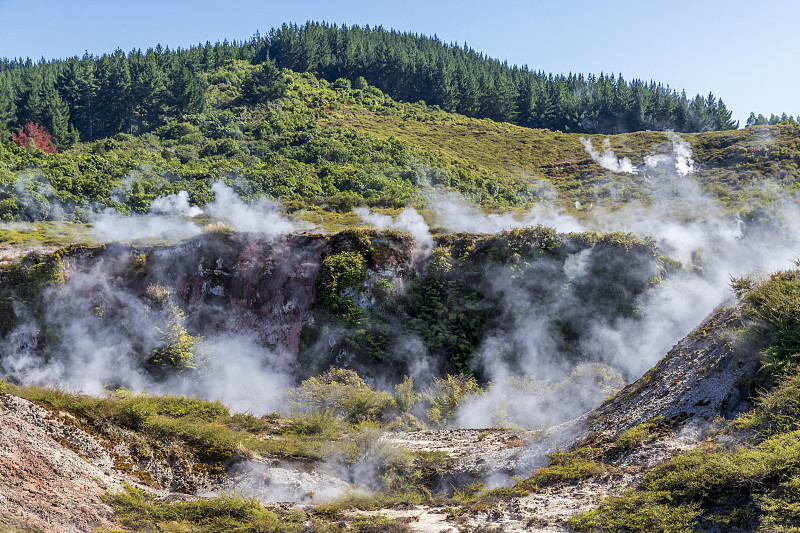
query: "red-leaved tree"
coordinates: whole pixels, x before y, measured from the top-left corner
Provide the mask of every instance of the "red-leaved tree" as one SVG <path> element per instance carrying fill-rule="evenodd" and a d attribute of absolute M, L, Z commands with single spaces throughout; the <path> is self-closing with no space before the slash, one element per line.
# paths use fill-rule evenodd
<path fill-rule="evenodd" d="M 41 126 L 31 121 L 24 126 L 24 129 L 17 132 L 12 132 L 12 139 L 19 147 L 28 147 L 32 143 L 38 148 L 47 153 L 55 153 L 58 147 L 51 144 L 51 135 Z"/>

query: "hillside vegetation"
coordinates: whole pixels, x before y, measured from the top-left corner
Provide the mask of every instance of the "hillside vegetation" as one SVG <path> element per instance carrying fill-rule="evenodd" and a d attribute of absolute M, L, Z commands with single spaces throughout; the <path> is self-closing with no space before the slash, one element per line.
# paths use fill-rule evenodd
<path fill-rule="evenodd" d="M 121 132 L 138 133 L 150 131 L 174 117 L 204 110 L 206 75 L 233 60 L 243 60 L 254 65 L 272 65 L 312 74 L 333 83 L 360 88 L 370 82 L 400 101 L 423 101 L 469 116 L 511 122 L 524 126 L 576 132 L 611 133 L 649 129 L 671 129 L 681 131 L 704 131 L 736 128 L 725 105 L 712 94 L 690 98 L 659 83 L 637 80 L 625 81 L 621 75 L 548 75 L 522 67 L 511 67 L 468 48 L 445 44 L 434 38 L 367 27 L 329 25 L 310 22 L 303 26 L 285 25 L 241 43 L 227 41 L 171 51 L 162 47 L 92 56 L 75 57 L 62 61 L 0 60 L 0 135 L 6 128 L 19 128 L 31 121 L 44 125 L 60 145 L 102 138 Z"/>
<path fill-rule="evenodd" d="M 122 213 L 147 212 L 153 199 L 186 189 L 193 204 L 203 205 L 212 199 L 210 184 L 223 178 L 244 198 L 266 195 L 282 200 L 289 210 L 320 207 L 324 210 L 346 212 L 359 204 L 378 207 L 423 206 L 430 202 L 432 187 L 455 191 L 489 208 L 528 207 L 544 200 L 613 206 L 633 200 L 648 202 L 659 196 L 659 188 L 644 174 L 617 174 L 597 166 L 587 155 L 578 135 L 526 128 L 453 114 L 418 103 L 398 103 L 373 86 L 356 88 L 262 65 L 234 60 L 208 74 L 203 112 L 177 115 L 147 134 L 119 133 L 103 140 L 83 142 L 53 154 L 9 143 L 0 146 L 0 217 L 4 220 L 91 219 L 92 213 L 110 206 Z M 742 130 L 685 135 L 694 150 L 697 171 L 691 177 L 734 210 L 747 206 L 749 199 L 763 200 L 793 192 L 799 163 L 796 149 L 800 138 L 797 125 L 750 127 Z M 640 165 L 645 156 L 670 149 L 667 135 L 655 131 L 609 136 L 609 147 Z M 591 139 L 598 149 L 603 138 Z"/>
<path fill-rule="evenodd" d="M 611 76 L 554 76 L 508 65 L 456 44 L 386 30 L 310 23 L 284 26 L 245 42 L 34 62 L 0 60 L 0 415 L 32 449 L 45 437 L 112 476 L 123 490 L 104 497 L 122 526 L 138 531 L 412 531 L 409 523 L 355 512 L 432 505 L 467 532 L 470 519 L 518 504 L 526 496 L 596 482 L 595 493 L 570 495 L 583 512 L 607 494 L 595 509 L 573 516 L 568 526 L 581 532 L 798 531 L 800 475 L 800 273 L 788 269 L 762 279 L 729 275 L 785 261 L 797 245 L 792 211 L 800 177 L 800 126 L 793 120 L 756 118 L 739 131 L 724 103 L 712 95 L 690 98 L 663 85 Z M 329 469 L 344 499 L 314 507 L 271 506 L 240 495 L 196 499 L 173 494 L 238 488 L 237 468 L 286 470 L 301 480 Z M 731 287 L 741 305 L 715 313 L 658 364 L 616 396 L 624 381 L 639 376 L 692 325 L 730 294 Z M 480 428 L 443 448 L 421 449 L 455 427 Z M 679 392 L 703 388 L 733 366 L 713 401 Z M 629 426 L 614 435 L 585 434 L 600 419 Z M 308 485 L 297 481 L 293 503 L 318 502 Z M 7 481 L 28 464 L 0 457 Z M 0 503 L 17 513 L 26 485 Z M 654 232 L 654 236 L 576 229 L 584 227 Z M 680 442 L 677 434 L 699 420 L 706 426 Z M 237 211 L 256 221 L 239 226 L 224 217 Z M 474 224 L 447 224 L 447 208 Z M 122 232 L 127 225 L 151 225 L 147 233 Z M 552 227 L 562 215 L 574 223 L 566 230 Z M 385 436 L 415 431 L 418 440 Z M 150 489 L 173 492 L 163 502 Z"/>
<path fill-rule="evenodd" d="M 762 368 L 756 378 L 755 408 L 741 415 L 718 430 L 718 435 L 697 449 L 675 455 L 646 473 L 640 486 L 605 500 L 598 509 L 573 518 L 570 524 L 579 531 L 605 532 L 650 531 L 667 532 L 718 531 L 771 531 L 785 533 L 797 531 L 800 518 L 796 492 L 800 486 L 800 411 L 798 401 L 800 391 L 798 319 L 800 315 L 800 284 L 797 271 L 781 271 L 763 280 L 737 280 L 736 285 L 749 326 L 737 333 L 739 350 L 759 353 Z M 637 428 L 645 433 L 654 429 Z"/>

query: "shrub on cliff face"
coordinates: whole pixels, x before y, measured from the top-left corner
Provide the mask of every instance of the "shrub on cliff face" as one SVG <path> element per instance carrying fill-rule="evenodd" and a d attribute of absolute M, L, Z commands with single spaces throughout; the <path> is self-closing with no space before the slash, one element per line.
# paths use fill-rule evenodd
<path fill-rule="evenodd" d="M 353 303 L 351 298 L 345 295 L 346 290 L 353 288 L 366 277 L 366 262 L 361 253 L 346 251 L 330 255 L 323 260 L 316 282 L 316 289 L 323 308 L 330 312 L 340 314 L 352 321 L 357 320 L 360 315 L 359 310 Z"/>
<path fill-rule="evenodd" d="M 148 286 L 146 295 L 151 301 L 154 307 L 163 309 L 165 313 L 165 322 L 162 327 L 156 328 L 160 336 L 159 347 L 155 349 L 144 365 L 156 377 L 162 376 L 169 372 L 178 373 L 194 370 L 198 367 L 198 360 L 194 353 L 196 340 L 185 328 L 185 315 L 182 309 L 170 299 L 170 293 L 169 289 L 159 284 Z"/>

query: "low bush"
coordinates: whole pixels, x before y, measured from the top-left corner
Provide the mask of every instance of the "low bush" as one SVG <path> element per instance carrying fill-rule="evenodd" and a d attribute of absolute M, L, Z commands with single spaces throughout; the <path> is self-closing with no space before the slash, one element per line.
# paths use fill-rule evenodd
<path fill-rule="evenodd" d="M 289 392 L 289 402 L 295 411 L 308 413 L 329 411 L 347 422 L 355 424 L 366 421 L 379 421 L 389 416 L 390 412 L 394 410 L 395 402 L 388 392 L 374 390 L 352 370 L 332 368 L 319 376 L 310 378 L 302 382 L 300 387 Z"/>
<path fill-rule="evenodd" d="M 700 512 L 698 505 L 669 505 L 662 502 L 658 495 L 646 492 L 636 492 L 630 491 L 618 497 L 610 497 L 604 500 L 600 509 L 572 517 L 568 522 L 569 526 L 579 531 L 603 533 L 637 533 L 641 532 L 656 533 L 690 533 L 695 531 L 695 524 Z"/>
<path fill-rule="evenodd" d="M 785 377 L 773 388 L 762 393 L 754 410 L 740 416 L 735 423 L 739 429 L 757 431 L 764 437 L 778 433 L 800 429 L 800 372 Z"/>
<path fill-rule="evenodd" d="M 120 522 L 125 526 L 141 532 L 194 532 L 211 533 L 235 531 L 239 532 L 266 533 L 290 532 L 299 531 L 302 527 L 302 523 L 281 520 L 275 513 L 265 509 L 256 499 L 233 496 L 221 496 L 209 499 L 181 501 L 167 504 L 157 503 L 154 498 L 141 490 L 126 484 L 124 491 L 107 495 L 104 499 L 115 511 Z"/>
<path fill-rule="evenodd" d="M 760 337 L 765 348 L 762 353 L 762 361 L 764 372 L 775 375 L 783 375 L 789 373 L 800 365 L 800 280 L 798 271 L 782 271 L 774 274 L 769 278 L 759 283 L 734 279 L 734 288 L 740 296 L 745 316 L 751 320 L 750 328 L 751 333 Z"/>
<path fill-rule="evenodd" d="M 659 426 L 663 418 L 659 416 L 649 421 L 633 427 L 623 432 L 615 439 L 614 446 L 614 451 L 621 451 L 630 450 L 637 447 L 643 443 L 653 439 Z"/>
<path fill-rule="evenodd" d="M 436 425 L 445 425 L 454 419 L 458 405 L 467 397 L 476 395 L 483 392 L 476 379 L 462 374 L 448 375 L 443 378 L 436 378 L 431 384 L 420 396 L 421 405 L 429 421 Z"/>

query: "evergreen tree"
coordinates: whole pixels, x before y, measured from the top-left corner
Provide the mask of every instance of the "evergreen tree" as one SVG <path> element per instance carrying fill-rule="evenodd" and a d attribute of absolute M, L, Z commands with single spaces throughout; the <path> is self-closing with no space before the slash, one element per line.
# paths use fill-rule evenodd
<path fill-rule="evenodd" d="M 732 111 L 728 111 L 721 98 L 717 101 L 716 112 L 716 123 L 715 125 L 717 130 L 731 130 L 738 129 L 739 125 L 739 122 L 732 119 Z"/>
<path fill-rule="evenodd" d="M 96 67 L 94 58 L 86 53 L 82 59 L 70 58 L 60 78 L 61 92 L 71 109 L 71 122 L 79 132 L 81 137 L 86 140 L 94 140 L 94 127 L 96 119 L 99 86 L 95 77 Z"/>
<path fill-rule="evenodd" d="M 243 81 L 242 88 L 243 97 L 255 103 L 279 98 L 285 95 L 287 88 L 285 77 L 276 66 L 274 62 L 268 59 L 259 65 L 255 67 Z"/>
<path fill-rule="evenodd" d="M 186 66 L 179 62 L 175 62 L 169 74 L 170 111 L 173 116 L 181 116 L 188 113 L 197 113 L 201 112 L 205 105 L 205 83 Z"/>
<path fill-rule="evenodd" d="M 129 67 L 131 74 L 133 100 L 135 104 L 135 111 L 133 119 L 136 127 L 141 131 L 148 131 L 162 123 L 167 110 L 166 93 L 166 76 L 160 68 L 154 49 L 148 49 L 145 55 L 139 51 L 129 55 Z"/>
<path fill-rule="evenodd" d="M 12 125 L 15 121 L 17 111 L 13 86 L 9 76 L 0 74 L 0 143 L 4 142 L 8 139 L 8 135 Z"/>
<path fill-rule="evenodd" d="M 59 132 L 53 135 L 64 140 L 69 136 L 62 127 L 64 115 L 86 140 L 126 131 L 134 133 L 151 130 L 169 117 L 203 110 L 206 83 L 204 74 L 237 59 L 266 65 L 247 78 L 244 93 L 252 102 L 282 94 L 272 67 L 311 72 L 331 82 L 341 78 L 353 81 L 360 78 L 401 101 L 425 101 L 466 115 L 576 132 L 609 133 L 647 129 L 674 129 L 680 131 L 705 131 L 738 127 L 725 105 L 711 94 L 691 99 L 661 84 L 613 76 L 552 75 L 506 64 L 461 45 L 443 43 L 435 37 L 384 30 L 380 27 L 340 26 L 310 22 L 302 26 L 286 24 L 243 43 L 225 41 L 172 51 L 159 45 L 143 54 L 136 50 L 127 55 L 119 51 L 99 57 L 72 58 L 64 62 L 38 63 L 0 60 L 0 72 L 7 88 L 0 97 L 0 127 L 18 127 L 30 121 L 45 123 L 48 119 Z M 45 71 L 58 79 L 54 84 L 62 101 L 47 102 L 54 94 L 44 81 Z M 789 123 L 789 118 L 775 117 L 775 123 Z"/>
<path fill-rule="evenodd" d="M 43 99 L 44 91 L 44 82 L 42 69 L 33 66 L 29 59 L 26 68 L 22 70 L 21 87 L 19 93 L 17 124 L 26 124 L 29 122 L 39 123 L 44 115 L 46 104 Z"/>
<path fill-rule="evenodd" d="M 101 84 L 99 94 L 99 107 L 100 127 L 97 136 L 109 136 L 121 131 L 130 126 L 133 113 L 134 104 L 131 89 L 131 78 L 127 59 L 121 50 L 117 50 L 111 55 L 101 57 L 98 63 L 98 71 Z"/>

